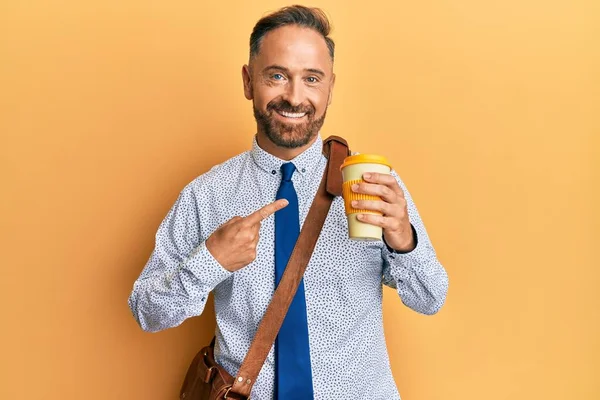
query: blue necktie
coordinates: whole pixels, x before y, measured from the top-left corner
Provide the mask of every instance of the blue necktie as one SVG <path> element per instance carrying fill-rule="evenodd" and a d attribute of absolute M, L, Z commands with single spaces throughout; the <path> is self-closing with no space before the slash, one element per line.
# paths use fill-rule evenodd
<path fill-rule="evenodd" d="M 313 400 L 312 377 L 310 359 L 306 307 L 303 279 L 302 279 L 281 327 L 275 342 L 276 378 L 275 384 L 276 400 Z M 275 213 L 275 284 L 278 286 L 299 235 L 300 230 L 298 200 L 291 178 L 296 168 L 292 162 L 281 165 L 282 181 L 276 197 L 278 199 L 284 198 L 288 200 L 289 205 Z"/>

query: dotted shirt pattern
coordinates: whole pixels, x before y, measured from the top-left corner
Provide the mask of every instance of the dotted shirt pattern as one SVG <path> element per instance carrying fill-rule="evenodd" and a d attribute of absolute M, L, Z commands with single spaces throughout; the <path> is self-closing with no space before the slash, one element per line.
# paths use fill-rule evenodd
<path fill-rule="evenodd" d="M 158 229 L 154 250 L 141 274 L 134 284 L 128 304 L 142 329 L 153 332 L 180 325 L 184 320 L 202 314 L 209 292 L 213 292 L 217 324 L 215 358 L 232 376 L 236 375 L 274 292 L 274 216 L 262 221 L 255 262 L 233 273 L 224 269 L 206 249 L 205 240 L 221 225 L 235 216 L 246 216 L 274 200 L 281 181 L 280 165 L 286 162 L 259 148 L 255 136 L 251 150 L 234 157 L 196 178 L 184 188 Z M 304 277 L 311 362 L 315 400 L 346 399 L 400 399 L 391 371 L 383 330 L 382 315 L 382 284 L 396 289 L 402 302 L 419 313 L 434 314 L 444 303 L 448 287 L 448 276 L 438 260 L 410 194 L 396 172 L 391 171 L 405 193 L 409 216 L 417 241 L 416 249 L 408 253 L 396 253 L 382 241 L 362 242 L 349 240 L 343 198 L 335 197 Z M 302 227 L 328 161 L 322 154 L 322 139 L 320 135 L 312 146 L 292 160 L 297 169 L 292 178 L 299 200 L 300 223 Z M 250 395 L 253 400 L 273 400 L 274 353 L 272 348 Z"/>

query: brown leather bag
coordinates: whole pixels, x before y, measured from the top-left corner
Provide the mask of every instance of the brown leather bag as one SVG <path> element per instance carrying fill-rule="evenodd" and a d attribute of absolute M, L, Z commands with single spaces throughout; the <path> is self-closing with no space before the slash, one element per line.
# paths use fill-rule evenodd
<path fill-rule="evenodd" d="M 247 400 L 267 356 L 273 344 L 309 261 L 334 197 L 342 195 L 342 179 L 340 167 L 345 157 L 350 155 L 347 142 L 342 137 L 330 136 L 324 141 L 323 151 L 328 161 L 323 177 L 285 271 L 261 322 L 254 339 L 236 377 L 232 377 L 224 368 L 216 363 L 213 352 L 215 339 L 195 356 L 188 370 L 180 392 L 180 400 L 222 400 L 226 399 Z"/>

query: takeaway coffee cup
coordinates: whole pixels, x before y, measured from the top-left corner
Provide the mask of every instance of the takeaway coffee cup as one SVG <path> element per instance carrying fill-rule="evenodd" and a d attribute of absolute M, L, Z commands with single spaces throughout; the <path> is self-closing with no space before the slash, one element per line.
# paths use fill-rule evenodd
<path fill-rule="evenodd" d="M 340 168 L 342 173 L 343 181 L 343 196 L 348 224 L 349 238 L 355 240 L 371 241 L 382 239 L 382 228 L 374 225 L 362 222 L 356 218 L 358 214 L 373 214 L 382 215 L 379 211 L 354 209 L 350 203 L 354 200 L 376 200 L 381 201 L 380 197 L 353 192 L 351 188 L 353 184 L 363 182 L 363 174 L 369 172 L 374 172 L 384 174 L 390 174 L 391 166 L 386 158 L 382 156 L 371 154 L 357 154 L 345 158 L 343 163 Z"/>

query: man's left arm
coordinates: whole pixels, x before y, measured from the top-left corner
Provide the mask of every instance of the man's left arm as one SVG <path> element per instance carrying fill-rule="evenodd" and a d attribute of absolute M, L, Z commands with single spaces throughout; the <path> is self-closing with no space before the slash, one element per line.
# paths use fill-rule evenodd
<path fill-rule="evenodd" d="M 352 189 L 356 192 L 380 196 L 382 201 L 361 200 L 352 207 L 380 211 L 384 215 L 363 214 L 357 218 L 363 222 L 381 226 L 383 231 L 384 246 L 382 250 L 383 264 L 383 283 L 396 289 L 403 303 L 415 311 L 428 315 L 435 314 L 444 304 L 448 288 L 448 275 L 438 259 L 416 207 L 406 187 L 396 172 L 392 170 L 391 175 L 373 173 L 363 175 L 365 182 Z"/>

